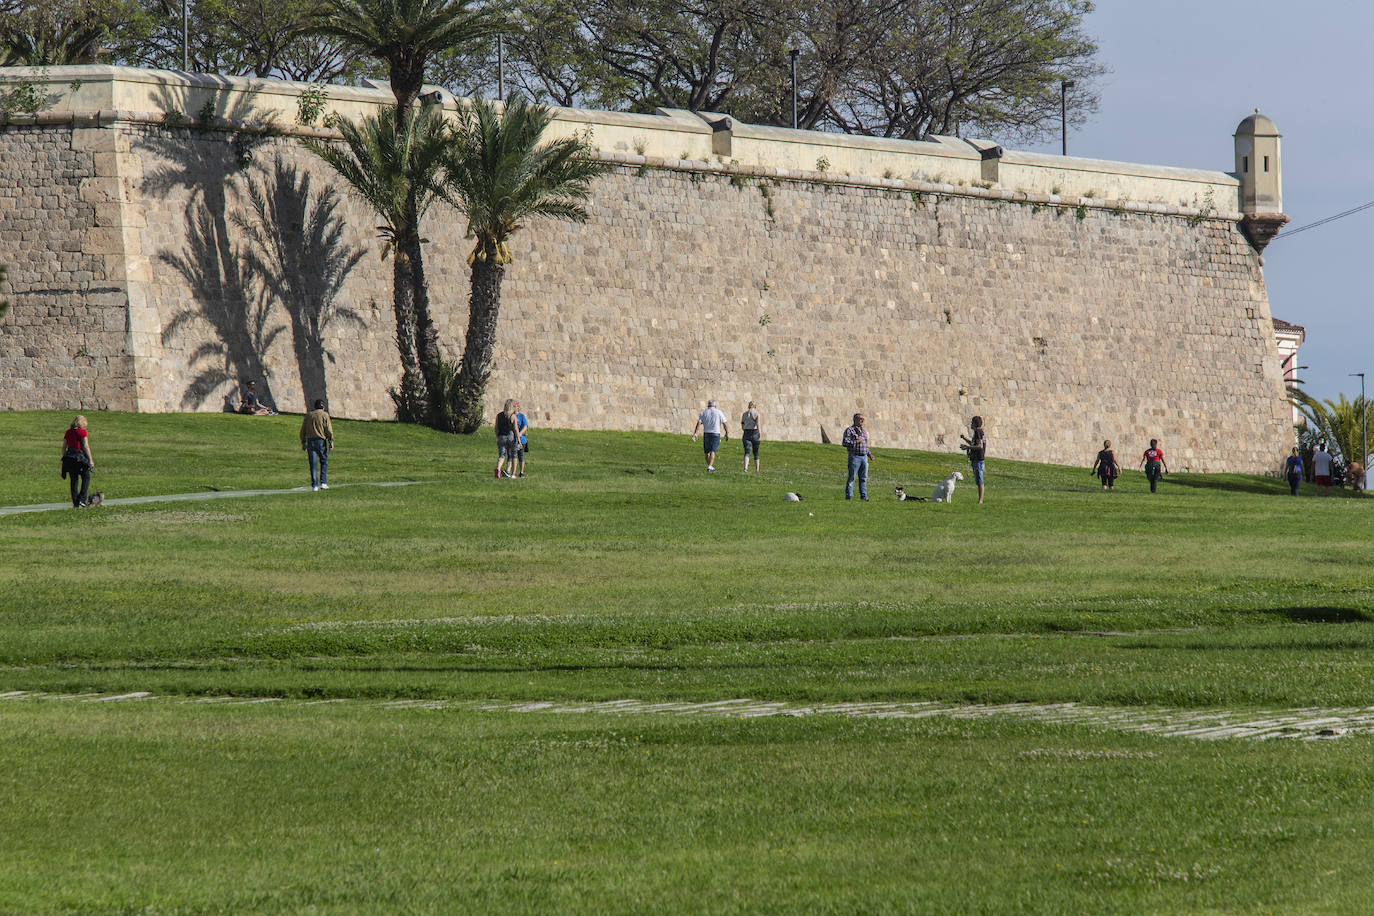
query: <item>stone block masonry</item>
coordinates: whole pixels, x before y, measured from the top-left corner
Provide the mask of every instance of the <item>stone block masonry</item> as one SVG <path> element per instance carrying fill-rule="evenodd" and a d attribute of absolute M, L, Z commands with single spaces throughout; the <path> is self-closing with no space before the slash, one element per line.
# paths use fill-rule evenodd
<path fill-rule="evenodd" d="M 822 425 L 835 437 L 855 410 L 864 410 L 876 445 L 953 451 L 970 415 L 985 416 L 995 456 L 1085 465 L 1107 437 L 1128 458 L 1159 437 L 1174 469 L 1270 471 L 1293 438 L 1259 258 L 1240 231 L 1234 200 L 1189 208 L 1200 182 L 1225 190 L 1225 173 L 1146 176 L 1174 199 L 1110 200 L 1028 190 L 810 172 L 732 161 L 681 160 L 603 148 L 616 167 L 597 187 L 586 224 L 534 223 L 517 236 L 505 283 L 489 414 L 514 395 L 540 426 L 687 432 L 709 396 L 735 420 L 749 399 L 759 403 L 767 438 L 816 440 Z M 226 127 L 166 126 L 161 113 L 92 109 L 0 126 L 0 261 L 10 264 L 11 314 L 0 327 L 0 407 L 220 411 L 240 380 L 253 377 L 285 411 L 325 396 L 338 417 L 386 418 L 398 374 L 390 302 L 390 264 L 381 260 L 375 217 L 290 136 L 243 137 Z M 425 229 L 427 266 L 441 340 L 456 359 L 466 321 L 469 243 L 459 214 L 436 207 Z M 635 136 L 634 116 L 608 115 L 608 132 Z M 701 130 L 684 128 L 681 146 L 702 142 Z"/>

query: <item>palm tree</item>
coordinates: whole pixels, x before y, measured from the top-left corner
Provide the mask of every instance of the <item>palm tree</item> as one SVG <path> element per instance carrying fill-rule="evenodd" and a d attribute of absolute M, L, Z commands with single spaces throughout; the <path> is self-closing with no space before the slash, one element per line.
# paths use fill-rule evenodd
<path fill-rule="evenodd" d="M 92 5 L 44 8 L 40 6 L 24 9 L 0 23 L 0 66 L 28 66 L 37 67 L 96 63 L 101 50 L 102 42 L 110 31 L 106 15 L 117 14 L 118 6 L 105 10 Z"/>
<path fill-rule="evenodd" d="M 1369 400 L 1358 397 L 1348 401 L 1342 393 L 1336 399 L 1321 401 L 1307 394 L 1297 387 L 1289 387 L 1290 398 L 1307 420 L 1309 426 L 1328 439 L 1334 453 L 1347 464 L 1356 460 L 1363 464 L 1362 447 L 1363 425 L 1365 414 L 1369 407 Z"/>
<path fill-rule="evenodd" d="M 395 134 L 402 134 L 425 82 L 426 67 L 436 55 L 468 46 L 497 29 L 496 18 L 485 9 L 472 9 L 470 0 L 328 0 L 314 22 L 315 32 L 337 38 L 352 49 L 385 62 L 392 92 L 396 103 L 392 113 Z M 443 378 L 445 370 L 430 309 L 419 234 L 419 217 L 425 206 L 416 187 L 394 221 L 397 249 L 414 274 L 409 284 L 417 358 L 431 406 L 442 405 Z"/>
<path fill-rule="evenodd" d="M 395 118 L 398 131 L 404 117 L 416 101 L 425 83 L 425 68 L 437 54 L 469 45 L 495 30 L 495 20 L 488 11 L 470 8 L 470 0 L 329 0 L 315 21 L 315 30 L 319 33 L 336 37 L 352 48 L 386 63 L 391 89 L 396 101 Z"/>
<path fill-rule="evenodd" d="M 584 222 L 588 216 L 581 204 L 588 199 L 592 182 L 610 166 L 591 157 L 588 142 L 582 137 L 564 138 L 540 146 L 541 135 L 554 118 L 550 109 L 516 98 L 499 112 L 491 102 L 478 99 L 461 111 L 452 136 L 443 184 L 443 194 L 468 216 L 467 235 L 477 241 L 469 258 L 471 281 L 468 325 L 462 360 L 450 395 L 455 431 L 472 433 L 482 424 L 484 391 L 490 374 L 505 265 L 514 260 L 507 242 L 527 219 L 546 218 Z"/>
<path fill-rule="evenodd" d="M 436 352 L 432 365 L 421 364 L 416 351 L 416 293 L 425 284 L 420 257 L 419 220 L 437 196 L 439 179 L 446 152 L 447 130 L 437 115 L 411 111 L 398 126 L 390 108 L 356 122 L 340 118 L 335 122 L 343 137 L 343 148 L 316 141 L 303 141 L 305 146 L 331 166 L 360 198 L 370 205 L 384 222 L 377 229 L 383 241 L 383 257 L 393 256 L 393 300 L 396 325 L 396 340 L 403 368 L 400 390 L 393 393 L 400 419 L 407 422 L 429 422 L 434 403 L 430 392 L 441 389 L 441 361 Z"/>

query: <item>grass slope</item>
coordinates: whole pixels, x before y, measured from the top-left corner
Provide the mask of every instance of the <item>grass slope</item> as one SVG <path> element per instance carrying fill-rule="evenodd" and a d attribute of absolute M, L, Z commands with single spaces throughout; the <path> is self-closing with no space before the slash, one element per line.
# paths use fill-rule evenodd
<path fill-rule="evenodd" d="M 734 441 L 711 476 L 685 435 L 535 430 L 529 478 L 496 482 L 491 436 L 451 437 L 388 423 L 337 423 L 330 492 L 0 516 L 0 690 L 143 691 L 188 696 L 893 700 L 1043 701 L 1207 707 L 1374 705 L 1368 505 L 1351 497 L 1291 499 L 1277 479 L 1172 474 L 1153 498 L 1139 475 L 1104 495 L 1083 469 L 990 461 L 988 505 L 977 507 L 964 487 L 950 506 L 896 504 L 894 483 L 920 493 L 961 463 L 956 455 L 878 450 L 869 505 L 843 501 L 844 454 L 834 446 L 765 442 L 763 474 L 739 474 Z M 205 706 L 162 701 L 120 706 L 0 700 L 0 911 L 482 910 L 907 911 L 1347 911 L 1374 891 L 1360 838 L 1373 827 L 1367 737 L 1328 743 L 1197 743 L 1019 722 L 673 721 L 346 707 Z M 294 417 L 92 415 L 97 486 L 114 496 L 300 486 L 306 474 Z M 56 459 L 67 413 L 0 413 L 0 505 L 61 501 Z M 361 481 L 420 481 L 403 489 L 351 486 Z"/>

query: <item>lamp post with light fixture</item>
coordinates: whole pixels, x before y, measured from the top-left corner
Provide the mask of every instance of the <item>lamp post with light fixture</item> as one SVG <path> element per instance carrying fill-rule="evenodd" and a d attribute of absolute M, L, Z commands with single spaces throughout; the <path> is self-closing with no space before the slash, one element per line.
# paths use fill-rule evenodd
<path fill-rule="evenodd" d="M 1067 108 L 1066 103 L 1067 91 L 1075 86 L 1074 80 L 1061 80 L 1061 154 L 1067 156 Z"/>
<path fill-rule="evenodd" d="M 798 93 L 797 70 L 798 59 L 800 53 L 799 49 L 794 48 L 789 50 L 791 69 L 791 84 L 792 110 L 791 125 L 793 129 L 797 129 L 799 125 L 798 112 Z"/>

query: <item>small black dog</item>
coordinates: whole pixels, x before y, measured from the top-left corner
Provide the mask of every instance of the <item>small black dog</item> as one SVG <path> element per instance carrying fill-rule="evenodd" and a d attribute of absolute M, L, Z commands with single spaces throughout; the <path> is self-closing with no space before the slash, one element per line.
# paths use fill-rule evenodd
<path fill-rule="evenodd" d="M 103 503 L 104 499 L 103 491 L 98 491 L 89 497 L 86 503 L 86 507 L 93 507 L 101 505 Z"/>
<path fill-rule="evenodd" d="M 917 497 L 908 495 L 903 486 L 898 486 L 894 488 L 894 493 L 898 501 L 908 501 L 913 502 L 924 501 L 928 501 L 928 497 Z"/>

